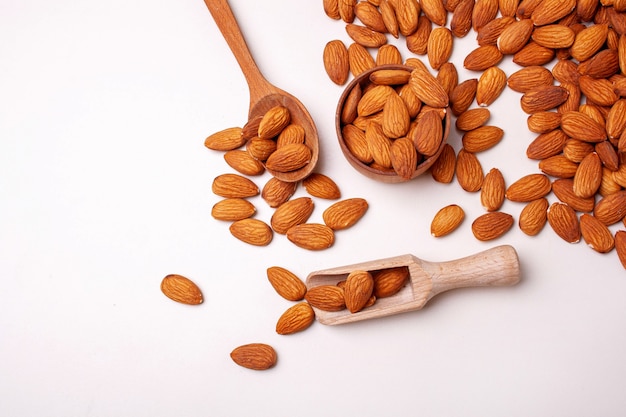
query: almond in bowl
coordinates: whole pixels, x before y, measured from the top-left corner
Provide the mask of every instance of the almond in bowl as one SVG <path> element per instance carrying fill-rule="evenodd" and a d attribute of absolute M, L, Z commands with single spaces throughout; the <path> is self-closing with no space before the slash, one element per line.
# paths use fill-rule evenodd
<path fill-rule="evenodd" d="M 381 65 L 365 71 L 350 82 L 340 98 L 336 112 L 336 129 L 341 150 L 348 161 L 357 171 L 369 178 L 387 183 L 397 183 L 411 180 L 428 170 L 441 154 L 448 137 L 450 126 L 447 92 L 441 84 L 425 67 L 401 65 Z"/>

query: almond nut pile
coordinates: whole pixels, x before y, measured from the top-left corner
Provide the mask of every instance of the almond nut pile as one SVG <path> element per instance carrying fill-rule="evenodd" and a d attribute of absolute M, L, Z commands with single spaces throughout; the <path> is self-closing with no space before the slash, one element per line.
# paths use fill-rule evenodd
<path fill-rule="evenodd" d="M 230 127 L 212 134 L 205 139 L 205 146 L 209 149 L 222 152 L 226 163 L 237 172 L 221 174 L 214 178 L 212 185 L 213 194 L 223 198 L 212 207 L 211 215 L 216 219 L 231 222 L 229 229 L 233 236 L 250 245 L 265 246 L 271 243 L 275 233 L 285 235 L 289 241 L 302 248 L 309 250 L 322 250 L 334 245 L 336 231 L 352 227 L 368 210 L 368 203 L 362 198 L 341 199 L 341 192 L 336 183 L 326 175 L 314 172 L 300 182 L 310 196 L 293 198 L 299 183 L 284 181 L 272 176 L 261 189 L 251 178 L 260 176 L 267 170 L 278 172 L 287 172 L 300 169 L 311 160 L 311 151 L 305 143 L 305 133 L 301 126 L 292 123 L 288 109 L 279 105 L 267 111 L 263 116 L 250 120 L 242 127 Z M 254 217 L 257 209 L 250 199 L 259 195 L 274 211 L 269 222 Z M 315 206 L 312 197 L 328 200 L 338 200 L 324 210 L 321 223 L 308 222 Z"/>
<path fill-rule="evenodd" d="M 415 55 L 423 56 L 447 94 L 450 113 L 456 117 L 455 126 L 461 137 L 460 143 L 447 143 L 430 171 L 436 181 L 449 184 L 455 178 L 464 191 L 478 193 L 486 212 L 472 221 L 473 236 L 482 241 L 496 239 L 511 229 L 515 222 L 514 216 L 500 210 L 505 200 L 522 204 L 517 224 L 526 235 L 536 235 L 547 225 L 566 242 L 575 243 L 583 240 L 595 251 L 605 253 L 615 249 L 621 265 L 626 268 L 626 49 L 626 6 L 622 1 L 603 0 L 323 0 L 326 16 L 344 23 L 349 44 L 337 39 L 329 41 L 323 52 L 324 67 L 331 81 L 342 86 L 350 77 L 384 64 L 408 64 L 416 61 Z M 499 169 L 484 170 L 477 156 L 502 141 L 505 131 L 489 124 L 490 107 L 506 87 L 521 94 L 520 107 L 527 115 L 528 130 L 536 135 L 527 148 L 527 158 L 537 161 L 538 171 L 522 177 L 507 186 Z M 458 205 L 450 205 L 437 212 L 431 223 L 431 233 L 437 237 L 448 235 L 464 221 L 465 213 Z M 463 67 L 477 76 L 461 81 L 454 63 L 450 62 L 455 38 L 463 38 L 471 32 L 475 35 L 477 46 L 463 59 Z M 508 75 L 498 66 L 506 58 L 521 68 Z M 410 56 L 404 60 L 400 49 L 390 42 L 390 37 L 404 41 Z"/>
<path fill-rule="evenodd" d="M 374 71 L 362 83 L 356 83 L 347 95 L 341 113 L 341 129 L 344 143 L 351 154 L 362 163 L 377 171 L 386 172 L 394 172 L 403 179 L 410 179 L 420 163 L 427 158 L 436 157 L 443 145 L 444 133 L 444 119 L 447 115 L 448 95 L 441 83 L 416 59 L 412 64 L 418 65 L 411 70 L 387 68 Z"/>

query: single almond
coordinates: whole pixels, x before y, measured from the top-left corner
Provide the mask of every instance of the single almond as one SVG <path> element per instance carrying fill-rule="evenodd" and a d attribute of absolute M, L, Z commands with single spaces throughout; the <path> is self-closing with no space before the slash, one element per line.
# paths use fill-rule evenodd
<path fill-rule="evenodd" d="M 543 197 L 542 198 L 528 202 L 521 211 L 520 214 L 518 224 L 521 231 L 527 235 L 534 236 L 538 234 L 544 227 L 547 221 L 547 211 L 549 207 L 549 201 Z"/>
<path fill-rule="evenodd" d="M 532 20 L 528 19 L 522 19 L 508 25 L 502 32 L 498 38 L 497 42 L 497 46 L 501 53 L 507 55 L 511 55 L 516 53 L 523 48 L 531 37 L 534 27 Z"/>
<path fill-rule="evenodd" d="M 594 151 L 594 147 L 593 143 L 588 142 L 576 139 L 568 139 L 565 144 L 563 148 L 563 155 L 570 160 L 574 162 L 579 163 L 589 154 Z"/>
<path fill-rule="evenodd" d="M 418 154 L 413 142 L 410 138 L 406 137 L 395 139 L 393 142 L 390 149 L 390 155 L 392 166 L 398 176 L 404 179 L 410 179 L 413 174 L 414 173 L 418 163 Z"/>
<path fill-rule="evenodd" d="M 247 218 L 245 219 L 239 220 L 232 223 L 229 228 L 230 231 L 233 236 L 242 241 L 251 245 L 258 246 L 266 246 L 272 241 L 273 235 L 271 227 L 261 220 L 252 218 Z"/>
<path fill-rule="evenodd" d="M 403 99 L 394 91 L 387 99 L 383 108 L 383 113 L 381 126 L 385 135 L 392 139 L 401 137 L 406 135 L 409 129 L 411 121 L 409 111 L 404 103 Z"/>
<path fill-rule="evenodd" d="M 551 192 L 551 183 L 549 178 L 544 174 L 536 173 L 526 175 L 520 178 L 509 186 L 506 191 L 506 198 L 511 201 L 520 202 L 528 202 L 545 196 Z"/>
<path fill-rule="evenodd" d="M 386 268 L 381 270 L 373 271 L 372 274 L 374 282 L 374 286 L 373 293 L 376 298 L 383 298 L 392 296 L 398 293 L 407 283 L 409 279 L 409 268 L 404 266 L 402 267 L 398 267 Z"/>
<path fill-rule="evenodd" d="M 232 360 L 237 364 L 242 367 L 254 370 L 264 370 L 274 367 L 277 361 L 277 354 L 273 347 L 269 345 L 261 343 L 252 343 L 250 344 L 242 345 L 234 349 L 230 354 Z"/>
<path fill-rule="evenodd" d="M 354 157 L 363 163 L 368 164 L 372 162 L 373 158 L 367 143 L 365 132 L 353 124 L 347 124 L 342 127 L 342 137 L 347 148 Z"/>
<path fill-rule="evenodd" d="M 523 48 L 513 55 L 512 62 L 523 67 L 532 66 L 539 66 L 548 64 L 549 62 L 553 60 L 556 54 L 554 49 L 543 46 L 532 40 L 531 39 Z"/>
<path fill-rule="evenodd" d="M 326 311 L 340 311 L 346 308 L 344 294 L 344 290 L 338 286 L 334 285 L 322 285 L 309 288 L 305 296 L 306 301 L 313 307 Z"/>
<path fill-rule="evenodd" d="M 322 214 L 324 223 L 333 230 L 342 230 L 351 227 L 363 217 L 368 208 L 368 204 L 366 200 L 362 198 L 351 198 L 339 201 L 326 208 Z"/>
<path fill-rule="evenodd" d="M 587 75 L 583 75 L 579 77 L 578 84 L 582 93 L 586 96 L 588 102 L 592 102 L 598 105 L 609 107 L 615 104 L 619 98 L 611 81 L 607 79 L 597 79 Z"/>
<path fill-rule="evenodd" d="M 338 85 L 342 85 L 345 84 L 349 76 L 350 68 L 350 64 L 348 54 L 348 50 L 342 40 L 330 40 L 325 46 L 323 52 L 323 61 L 325 70 L 331 81 Z"/>
<path fill-rule="evenodd" d="M 255 158 L 246 150 L 234 149 L 224 153 L 224 159 L 228 165 L 243 175 L 252 176 L 261 175 L 265 170 L 264 166 L 259 160 Z"/>
<path fill-rule="evenodd" d="M 281 335 L 287 335 L 296 333 L 304 330 L 311 326 L 315 319 L 315 314 L 311 306 L 308 302 L 300 302 L 287 309 L 279 318 L 276 325 L 276 332 Z"/>
<path fill-rule="evenodd" d="M 458 72 L 454 63 L 448 61 L 441 65 L 435 77 L 442 86 L 448 95 L 450 95 L 454 88 L 458 85 L 459 79 Z"/>
<path fill-rule="evenodd" d="M 505 183 L 504 178 L 500 170 L 496 168 L 492 168 L 485 176 L 480 196 L 481 204 L 486 211 L 491 212 L 499 210 L 504 202 L 505 196 Z"/>
<path fill-rule="evenodd" d="M 428 45 L 428 39 L 432 30 L 433 22 L 425 15 L 423 14 L 419 16 L 417 23 L 418 23 L 416 30 L 411 34 L 406 37 L 406 46 L 409 51 L 417 55 L 424 55 L 427 53 Z"/>
<path fill-rule="evenodd" d="M 555 195 L 561 202 L 565 203 L 576 211 L 581 212 L 592 212 L 595 205 L 595 196 L 585 197 L 581 197 L 574 192 L 574 181 L 570 178 L 559 178 L 552 183 L 552 190 Z"/>
<path fill-rule="evenodd" d="M 442 208 L 436 213 L 431 222 L 430 230 L 433 237 L 442 237 L 448 235 L 458 228 L 465 218 L 465 212 L 458 204 L 452 204 Z"/>
<path fill-rule="evenodd" d="M 214 178 L 212 185 L 212 192 L 217 195 L 226 198 L 246 198 L 255 196 L 259 194 L 259 188 L 254 182 L 247 178 L 238 174 L 226 173 L 228 174 L 221 174 Z"/>
<path fill-rule="evenodd" d="M 561 123 L 561 128 L 563 132 L 572 138 L 590 142 L 599 142 L 604 141 L 607 137 L 605 126 L 599 123 L 586 114 L 579 111 L 568 111 L 562 114 Z"/>
<path fill-rule="evenodd" d="M 432 107 L 439 108 L 447 107 L 449 99 L 448 94 L 436 78 L 426 70 L 414 69 L 411 74 L 409 84 L 417 97 L 426 104 Z"/>
<path fill-rule="evenodd" d="M 505 28 L 516 21 L 512 16 L 501 16 L 494 19 L 487 23 L 479 29 L 476 38 L 477 42 L 479 46 L 491 45 L 496 46 L 498 37 L 499 37 Z"/>
<path fill-rule="evenodd" d="M 535 28 L 532 33 L 532 39 L 540 45 L 546 47 L 555 49 L 564 48 L 569 48 L 573 43 L 576 35 L 573 29 L 568 26 L 561 24 L 552 24 Z"/>
<path fill-rule="evenodd" d="M 580 216 L 580 226 L 581 234 L 585 242 L 594 250 L 600 253 L 606 253 L 611 251 L 615 245 L 615 241 L 612 233 L 607 226 L 592 215 L 587 213 L 585 213 Z"/>
<path fill-rule="evenodd" d="M 246 145 L 246 149 L 252 156 L 260 161 L 266 161 L 271 154 L 276 151 L 277 147 L 277 142 L 273 139 L 262 139 L 257 136 L 249 140 Z"/>
<path fill-rule="evenodd" d="M 480 46 L 474 49 L 465 57 L 463 65 L 465 69 L 472 71 L 483 71 L 490 67 L 495 66 L 503 60 L 503 55 L 496 45 L 483 45 L 485 46 Z"/>
<path fill-rule="evenodd" d="M 416 0 L 395 0 L 393 3 L 399 31 L 403 36 L 408 36 L 415 32 L 418 23 L 418 19 L 420 12 L 420 6 Z"/>
<path fill-rule="evenodd" d="M 607 39 L 608 31 L 608 24 L 596 24 L 588 27 L 577 33 L 574 41 L 569 51 L 572 57 L 578 61 L 582 62 L 592 57 L 600 49 Z"/>
<path fill-rule="evenodd" d="M 476 100 L 478 105 L 482 107 L 491 105 L 501 94 L 507 84 L 507 77 L 503 70 L 496 66 L 487 68 L 479 78 L 476 93 Z"/>
<path fill-rule="evenodd" d="M 517 92 L 525 93 L 539 87 L 552 85 L 554 82 L 554 77 L 548 69 L 542 66 L 528 66 L 518 70 L 515 72 L 509 75 L 507 82 L 508 87 Z"/>
<path fill-rule="evenodd" d="M 608 226 L 616 223 L 622 220 L 626 215 L 626 190 L 623 190 L 607 195 L 601 198 L 596 204 L 593 213 L 596 218 Z"/>
<path fill-rule="evenodd" d="M 329 248 L 333 245 L 335 238 L 334 231 L 329 227 L 323 224 L 313 223 L 304 223 L 291 227 L 286 233 L 288 240 L 295 244 L 295 245 L 304 249 L 313 250 L 321 250 Z"/>
<path fill-rule="evenodd" d="M 308 193 L 312 196 L 319 198 L 333 200 L 341 198 L 341 192 L 336 182 L 326 175 L 318 172 L 314 172 L 305 178 L 302 183 Z"/>
<path fill-rule="evenodd" d="M 314 204 L 312 199 L 308 197 L 299 197 L 286 202 L 281 205 L 276 209 L 271 217 L 270 224 L 275 233 L 284 234 L 293 226 L 306 222 L 312 213 L 314 208 Z"/>
<path fill-rule="evenodd" d="M 382 15 L 378 8 L 373 4 L 369 2 L 358 2 L 354 7 L 355 17 L 360 21 L 366 26 L 372 30 L 382 33 L 387 31 L 386 27 L 384 23 Z"/>
<path fill-rule="evenodd" d="M 297 170 L 305 166 L 311 161 L 312 155 L 311 149 L 305 144 L 297 143 L 288 144 L 276 149 L 265 161 L 265 165 L 268 170 L 279 172 L 288 172 Z"/>
<path fill-rule="evenodd" d="M 212 134 L 206 138 L 204 143 L 206 147 L 212 150 L 225 151 L 236 149 L 244 145 L 246 141 L 242 133 L 242 127 L 231 127 Z"/>
<path fill-rule="evenodd" d="M 375 61 L 371 54 L 369 53 L 368 49 L 358 43 L 354 42 L 348 46 L 348 51 L 349 65 L 350 71 L 355 77 L 368 70 L 375 67 Z"/>
<path fill-rule="evenodd" d="M 455 175 L 456 163 L 456 154 L 453 147 L 449 144 L 445 143 L 443 147 L 441 154 L 433 164 L 430 169 L 432 177 L 435 181 L 442 183 L 451 183 Z"/>
<path fill-rule="evenodd" d="M 484 179 L 484 173 L 481 165 L 475 154 L 462 149 L 457 153 L 456 164 L 456 174 L 458 183 L 465 191 L 472 192 L 479 191 L 482 186 Z"/>
<path fill-rule="evenodd" d="M 563 155 L 559 154 L 540 160 L 538 167 L 545 174 L 560 179 L 573 178 L 578 167 L 578 164 L 568 159 Z"/>
<path fill-rule="evenodd" d="M 454 8 L 450 22 L 450 29 L 455 37 L 460 38 L 466 36 L 472 27 L 472 14 L 475 3 L 475 0 L 461 0 Z"/>
<path fill-rule="evenodd" d="M 478 80 L 477 78 L 470 78 L 459 83 L 453 90 L 450 95 L 449 99 L 452 112 L 455 116 L 458 116 L 469 109 L 476 96 Z"/>
<path fill-rule="evenodd" d="M 588 198 L 594 196 L 599 188 L 602 178 L 602 163 L 597 153 L 596 152 L 592 152 L 585 157 L 580 163 L 573 179 L 573 190 L 576 195 L 582 198 Z"/>
<path fill-rule="evenodd" d="M 536 26 L 541 26 L 553 23 L 569 14 L 576 6 L 577 0 L 543 0 L 534 8 L 530 17 L 535 25 Z"/>
<path fill-rule="evenodd" d="M 351 313 L 355 313 L 363 309 L 373 293 L 374 285 L 374 281 L 372 276 L 368 271 L 356 270 L 348 274 L 345 285 L 343 289 L 346 307 Z"/>
<path fill-rule="evenodd" d="M 360 24 L 348 23 L 345 28 L 348 35 L 353 41 L 367 48 L 377 48 L 387 43 L 387 37 L 382 33 L 373 30 L 365 26 L 359 25 Z"/>
<path fill-rule="evenodd" d="M 541 111 L 531 114 L 527 119 L 527 125 L 528 129 L 532 132 L 541 134 L 549 132 L 559 127 L 561 122 L 561 113 L 553 111 Z"/>
<path fill-rule="evenodd" d="M 612 171 L 618 171 L 621 165 L 620 162 L 620 157 L 615 146 L 608 140 L 606 140 L 595 144 L 594 148 L 600 159 L 602 163 L 603 167 L 605 167 Z"/>
<path fill-rule="evenodd" d="M 395 11 L 391 3 L 387 0 L 380 0 L 378 7 L 384 24 L 387 32 L 389 32 L 393 37 L 398 38 L 399 36 L 399 28 L 397 19 Z"/>
<path fill-rule="evenodd" d="M 261 192 L 262 197 L 270 207 L 275 208 L 287 201 L 294 195 L 297 188 L 297 182 L 287 182 L 274 177 L 272 177 L 265 184 Z"/>
<path fill-rule="evenodd" d="M 520 101 L 522 110 L 529 115 L 540 111 L 546 111 L 557 107 L 566 101 L 569 93 L 566 89 L 560 86 L 541 86 L 524 93 Z"/>
<path fill-rule="evenodd" d="M 256 212 L 256 208 L 252 203 L 245 199 L 239 198 L 227 198 L 218 202 L 212 207 L 211 214 L 216 220 L 231 221 L 235 221 L 250 217 Z"/>
<path fill-rule="evenodd" d="M 267 111 L 260 122 L 258 129 L 258 136 L 262 139 L 269 139 L 278 135 L 291 121 L 291 116 L 288 109 L 283 106 L 275 106 Z"/>
<path fill-rule="evenodd" d="M 472 26 L 475 31 L 479 30 L 495 18 L 498 12 L 498 0 L 477 0 L 474 6 L 472 16 Z"/>
<path fill-rule="evenodd" d="M 476 239 L 483 241 L 489 241 L 500 237 L 510 230 L 514 222 L 513 218 L 510 214 L 503 212 L 498 211 L 494 212 L 488 212 L 476 218 L 472 224 L 472 232 Z"/>
<path fill-rule="evenodd" d="M 489 119 L 491 115 L 490 111 L 485 108 L 474 108 L 465 111 L 458 116 L 455 123 L 457 129 L 461 131 L 466 132 L 473 130 L 484 125 Z"/>
<path fill-rule="evenodd" d="M 569 138 L 561 129 L 555 129 L 550 131 L 537 135 L 535 139 L 529 144 L 526 150 L 526 154 L 529 159 L 538 160 L 542 160 L 560 154 L 563 150 Z"/>
<path fill-rule="evenodd" d="M 427 112 L 423 112 L 411 134 L 411 139 L 415 147 L 420 154 L 427 156 L 433 156 L 439 149 L 443 140 L 443 128 L 442 121 L 436 111 L 429 111 Z"/>
<path fill-rule="evenodd" d="M 178 274 L 170 274 L 163 278 L 160 288 L 164 295 L 173 300 L 180 303 L 192 305 L 197 305 L 203 303 L 203 296 L 198 286 L 192 281 L 190 279 Z"/>
<path fill-rule="evenodd" d="M 282 297 L 290 301 L 299 301 L 303 299 L 306 293 L 307 289 L 305 284 L 297 275 L 283 267 L 273 266 L 266 269 L 267 276 L 270 283 L 276 292 Z"/>
<path fill-rule="evenodd" d="M 560 202 L 556 202 L 550 205 L 547 215 L 548 223 L 556 234 L 568 243 L 575 243 L 579 242 L 581 238 L 579 221 L 575 211 L 571 207 L 564 203 Z"/>
<path fill-rule="evenodd" d="M 437 26 L 445 26 L 447 19 L 447 12 L 443 4 L 443 0 L 420 0 L 419 4 L 420 4 L 422 11 L 427 18 Z"/>
<path fill-rule="evenodd" d="M 365 132 L 365 136 L 368 148 L 374 162 L 379 166 L 387 168 L 392 168 L 391 157 L 391 152 L 392 140 L 384 132 L 382 126 L 378 123 L 372 120 L 369 124 Z"/>
<path fill-rule="evenodd" d="M 357 114 L 360 116 L 368 116 L 382 111 L 387 101 L 391 95 L 395 94 L 395 92 L 391 86 L 387 85 L 374 85 L 366 91 L 363 94 L 357 105 Z"/>
<path fill-rule="evenodd" d="M 379 85 L 403 85 L 407 83 L 410 77 L 410 71 L 402 69 L 382 69 L 371 72 L 369 79 L 372 83 Z"/>
<path fill-rule="evenodd" d="M 473 153 L 482 152 L 491 148 L 497 144 L 502 140 L 504 133 L 502 129 L 496 126 L 489 125 L 485 125 L 469 131 L 465 132 L 461 138 L 463 147 L 467 151 Z"/>
<path fill-rule="evenodd" d="M 427 53 L 428 61 L 433 69 L 439 70 L 444 63 L 448 62 L 452 54 L 453 44 L 453 35 L 449 28 L 443 27 L 436 27 L 431 32 L 428 40 Z"/>

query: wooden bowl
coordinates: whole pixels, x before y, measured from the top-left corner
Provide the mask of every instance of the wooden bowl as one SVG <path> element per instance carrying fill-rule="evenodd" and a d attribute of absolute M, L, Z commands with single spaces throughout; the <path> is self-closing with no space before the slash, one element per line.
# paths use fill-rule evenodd
<path fill-rule="evenodd" d="M 414 68 L 403 65 L 382 65 L 363 72 L 349 83 L 339 99 L 335 117 L 336 132 L 341 150 L 350 165 L 363 175 L 369 178 L 386 183 L 396 183 L 405 182 L 413 179 L 424 173 L 430 168 L 440 155 L 447 141 L 450 129 L 451 121 L 449 110 L 445 108 L 445 115 L 442 121 L 443 125 L 443 136 L 442 141 L 437 151 L 432 155 L 420 161 L 412 175 L 408 178 L 401 177 L 391 170 L 381 170 L 374 168 L 358 159 L 350 150 L 346 144 L 343 136 L 342 129 L 344 125 L 342 122 L 342 112 L 347 99 L 353 89 L 359 84 L 362 89 L 371 83 L 369 76 L 374 72 L 383 69 L 402 69 L 411 71 Z"/>

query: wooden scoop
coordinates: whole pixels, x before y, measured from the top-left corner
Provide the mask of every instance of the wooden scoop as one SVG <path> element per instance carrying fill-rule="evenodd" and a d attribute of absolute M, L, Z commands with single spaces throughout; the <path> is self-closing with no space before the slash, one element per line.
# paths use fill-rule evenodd
<path fill-rule="evenodd" d="M 227 0 L 205 0 L 205 3 L 223 36 L 234 55 L 247 81 L 250 94 L 249 120 L 264 114 L 270 109 L 278 105 L 286 107 L 290 113 L 292 122 L 304 128 L 305 132 L 305 142 L 311 150 L 311 159 L 309 163 L 298 170 L 286 172 L 279 172 L 268 170 L 274 177 L 284 181 L 295 182 L 305 178 L 312 172 L 317 162 L 319 154 L 319 142 L 318 133 L 314 121 L 304 106 L 297 98 L 269 83 L 262 74 L 256 64 L 251 54 L 238 24 Z"/>
<path fill-rule="evenodd" d="M 462 287 L 483 286 L 506 286 L 518 283 L 520 279 L 519 263 L 517 254 L 514 248 L 508 245 L 503 245 L 460 259 L 444 262 L 428 262 L 409 254 L 400 256 L 339 267 L 313 272 L 306 279 L 307 288 L 323 285 L 334 285 L 343 280 L 354 270 L 374 271 L 389 268 L 406 266 L 409 270 L 409 283 L 398 293 L 389 297 L 377 299 L 373 305 L 353 314 L 346 309 L 332 312 L 314 308 L 317 320 L 324 324 L 332 325 L 352 322 L 386 316 L 420 309 L 434 296 L 445 291 Z"/>

